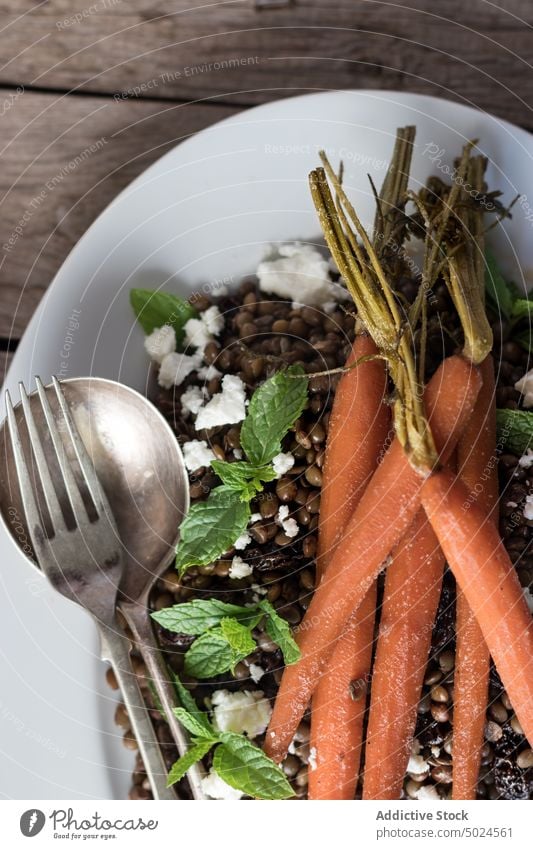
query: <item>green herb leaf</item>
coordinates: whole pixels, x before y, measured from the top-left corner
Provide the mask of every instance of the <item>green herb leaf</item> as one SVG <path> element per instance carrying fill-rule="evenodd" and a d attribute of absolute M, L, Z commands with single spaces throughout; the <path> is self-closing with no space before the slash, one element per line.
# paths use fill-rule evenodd
<path fill-rule="evenodd" d="M 130 302 L 137 318 L 145 333 L 149 335 L 157 328 L 170 324 L 175 329 L 178 348 L 182 344 L 184 335 L 183 327 L 188 320 L 197 315 L 197 311 L 189 302 L 169 293 L 136 288 L 130 291 Z"/>
<path fill-rule="evenodd" d="M 519 333 L 515 333 L 512 337 L 513 341 L 517 342 L 520 346 L 528 352 L 531 353 L 533 352 L 533 337 L 532 328 L 529 326 L 527 329 Z"/>
<path fill-rule="evenodd" d="M 510 289 L 498 267 L 495 259 L 491 252 L 487 250 L 485 253 L 485 284 L 487 296 L 493 306 L 497 311 L 502 313 L 506 318 L 510 318 L 512 314 L 514 297 Z"/>
<path fill-rule="evenodd" d="M 224 484 L 230 488 L 245 494 L 247 501 L 263 489 L 263 482 L 268 482 L 276 479 L 276 474 L 271 466 L 265 466 L 257 467 L 250 463 L 244 461 L 240 461 L 232 463 L 214 460 L 211 465 L 216 474 L 220 477 Z"/>
<path fill-rule="evenodd" d="M 193 505 L 181 526 L 181 538 L 177 549 L 176 566 L 181 575 L 192 566 L 210 564 L 231 547 L 235 541 L 246 529 L 251 513 L 249 504 L 241 500 L 238 492 L 225 485 L 211 491 L 207 500 Z"/>
<path fill-rule="evenodd" d="M 215 628 L 197 638 L 185 654 L 184 663 L 185 673 L 199 679 L 205 679 L 214 677 L 228 671 L 233 668 L 236 662 L 234 652 L 220 628 Z"/>
<path fill-rule="evenodd" d="M 281 769 L 257 747 L 241 735 L 228 732 L 220 735 L 221 744 L 216 749 L 213 760 L 213 768 L 222 779 L 233 788 L 255 798 L 269 800 L 284 799 L 294 795 L 292 788 Z"/>
<path fill-rule="evenodd" d="M 248 460 L 257 466 L 263 466 L 271 461 L 281 450 L 281 440 L 300 415 L 307 400 L 308 380 L 303 369 L 298 366 L 292 366 L 278 372 L 255 391 L 251 399 L 247 414 L 241 429 L 241 445 L 247 456 Z"/>
<path fill-rule="evenodd" d="M 186 602 L 151 613 L 152 618 L 166 629 L 177 633 L 198 636 L 211 628 L 218 626 L 224 617 L 232 617 L 252 628 L 256 626 L 258 617 L 254 609 L 226 603 L 216 599 L 196 599 L 190 602 Z"/>
<path fill-rule="evenodd" d="M 221 631 L 235 655 L 239 657 L 238 662 L 246 657 L 256 649 L 256 645 L 255 641 L 251 635 L 249 628 L 232 618 L 223 618 L 220 624 Z"/>
<path fill-rule="evenodd" d="M 270 602 L 264 600 L 257 605 L 265 613 L 267 618 L 265 625 L 266 630 L 271 639 L 278 645 L 283 654 L 285 664 L 288 665 L 295 663 L 300 659 L 301 655 L 299 648 L 291 632 L 290 627 L 286 620 L 280 617 Z"/>
<path fill-rule="evenodd" d="M 528 448 L 533 448 L 533 412 L 521 411 L 505 409 L 497 409 L 497 416 L 498 443 L 520 457 Z"/>
<path fill-rule="evenodd" d="M 215 733 L 213 728 L 209 720 L 207 713 L 203 711 L 197 706 L 196 702 L 190 693 L 180 680 L 177 674 L 171 672 L 173 679 L 175 689 L 180 703 L 183 708 L 199 722 L 203 725 L 207 732 Z M 201 736 L 207 736 L 206 733 Z"/>
<path fill-rule="evenodd" d="M 180 780 L 192 766 L 204 757 L 216 742 L 215 738 L 212 740 L 203 740 L 195 741 L 186 753 L 174 763 L 168 775 L 167 782 L 167 787 L 171 786 Z"/>
<path fill-rule="evenodd" d="M 148 678 L 147 677 L 146 682 L 149 690 L 155 707 L 164 721 L 168 721 L 164 710 L 158 694 L 152 679 Z"/>
<path fill-rule="evenodd" d="M 511 315 L 514 318 L 530 318 L 533 314 L 533 301 L 523 298 L 517 298 L 514 302 L 512 306 L 512 310 Z"/>
<path fill-rule="evenodd" d="M 211 728 L 206 726 L 195 714 L 189 713 L 184 707 L 178 707 L 173 709 L 174 714 L 180 722 L 193 736 L 208 739 L 216 739 L 216 735 Z"/>

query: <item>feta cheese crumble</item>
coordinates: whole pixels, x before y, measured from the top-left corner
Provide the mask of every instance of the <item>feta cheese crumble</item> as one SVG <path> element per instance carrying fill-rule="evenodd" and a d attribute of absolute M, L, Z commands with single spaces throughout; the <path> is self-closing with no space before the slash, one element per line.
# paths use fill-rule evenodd
<path fill-rule="evenodd" d="M 244 561 L 241 557 L 235 556 L 232 560 L 229 570 L 229 577 L 232 579 L 239 579 L 247 577 L 253 572 L 252 566 Z"/>
<path fill-rule="evenodd" d="M 214 453 L 208 446 L 205 440 L 193 440 L 183 444 L 182 449 L 186 467 L 191 473 L 200 468 L 209 466 L 212 460 L 217 459 Z"/>
<path fill-rule="evenodd" d="M 224 326 L 224 318 L 221 314 L 218 307 L 214 305 L 205 310 L 198 318 L 192 318 L 187 321 L 184 326 L 185 340 L 186 345 L 196 347 L 198 350 L 203 352 L 208 343 L 217 335 L 219 335 Z"/>
<path fill-rule="evenodd" d="M 411 775 L 420 777 L 429 773 L 429 764 L 422 756 L 418 755 L 411 755 L 408 762 L 407 768 L 407 772 Z"/>
<path fill-rule="evenodd" d="M 280 453 L 275 456 L 272 461 L 273 469 L 279 479 L 294 466 L 295 460 L 294 456 L 290 453 Z"/>
<path fill-rule="evenodd" d="M 250 738 L 254 738 L 264 733 L 270 720 L 272 709 L 268 700 L 264 696 L 263 690 L 230 692 L 226 690 L 217 690 L 212 695 L 211 700 L 213 708 L 213 723 L 216 730 L 220 732 L 227 731 L 246 734 Z"/>
<path fill-rule="evenodd" d="M 258 683 L 265 674 L 265 670 L 260 665 L 252 663 L 249 668 L 250 675 L 254 683 Z"/>
<path fill-rule="evenodd" d="M 523 395 L 523 405 L 525 408 L 529 408 L 533 407 L 533 369 L 531 369 L 519 380 L 514 384 L 514 388 Z"/>
<path fill-rule="evenodd" d="M 206 796 L 212 799 L 219 800 L 238 800 L 242 798 L 243 794 L 242 792 L 233 788 L 229 785 L 211 768 L 209 774 L 202 779 L 201 784 L 202 789 Z"/>
<path fill-rule="evenodd" d="M 191 413 L 195 416 L 197 414 L 204 403 L 205 397 L 205 391 L 201 388 L 197 386 L 189 386 L 183 393 L 180 400 L 183 414 Z"/>
<path fill-rule="evenodd" d="M 167 355 L 176 352 L 176 336 L 174 328 L 168 324 L 156 329 L 149 335 L 145 338 L 144 343 L 145 348 L 151 360 L 160 364 Z"/>
<path fill-rule="evenodd" d="M 518 463 L 521 468 L 528 469 L 533 465 L 533 452 L 531 449 L 527 449 L 527 452 L 519 459 Z"/>
<path fill-rule="evenodd" d="M 200 366 L 201 362 L 201 355 L 196 354 L 192 356 L 180 353 L 173 352 L 166 355 L 161 362 L 158 378 L 159 385 L 167 389 L 171 388 L 174 385 L 180 385 L 189 374 Z"/>
<path fill-rule="evenodd" d="M 246 416 L 245 403 L 246 399 L 244 382 L 237 376 L 228 374 L 222 378 L 222 391 L 214 395 L 208 403 L 199 410 L 195 425 L 197 430 L 241 422 Z"/>
<path fill-rule="evenodd" d="M 288 518 L 289 512 L 289 507 L 286 505 L 282 505 L 279 510 L 276 517 L 276 522 L 282 529 L 287 536 L 291 538 L 297 536 L 299 529 L 297 522 L 292 518 Z"/>
<path fill-rule="evenodd" d="M 249 533 L 245 531 L 245 532 L 238 537 L 234 544 L 234 548 L 237 550 L 244 550 L 250 543 L 252 539 Z"/>
<path fill-rule="evenodd" d="M 259 279 L 259 289 L 266 293 L 276 295 L 282 298 L 292 300 L 293 305 L 302 304 L 316 306 L 332 300 L 328 261 L 316 247 L 297 242 L 280 245 L 274 254 L 260 262 L 256 272 Z"/>
<path fill-rule="evenodd" d="M 524 517 L 529 521 L 533 520 L 533 495 L 527 495 L 523 512 Z"/>

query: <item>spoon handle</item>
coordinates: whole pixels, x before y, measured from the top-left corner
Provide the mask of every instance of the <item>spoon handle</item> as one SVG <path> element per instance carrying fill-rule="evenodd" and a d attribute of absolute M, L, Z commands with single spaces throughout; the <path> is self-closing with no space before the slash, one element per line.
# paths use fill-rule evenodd
<path fill-rule="evenodd" d="M 176 717 L 173 709 L 180 706 L 178 699 L 160 648 L 155 637 L 151 621 L 144 605 L 122 602 L 120 608 L 134 636 L 137 647 L 142 656 L 159 698 L 171 732 L 180 756 L 183 756 L 190 746 L 189 736 Z M 202 789 L 201 783 L 206 774 L 200 762 L 188 769 L 187 775 L 192 795 L 195 800 L 203 800 L 207 798 Z"/>
<path fill-rule="evenodd" d="M 110 662 L 115 673 L 133 731 L 137 741 L 155 800 L 177 800 L 173 788 L 166 787 L 167 777 L 167 770 L 159 744 L 136 676 L 133 669 L 130 654 L 130 642 L 116 619 L 110 626 L 97 621 L 101 638 L 101 658 Z"/>

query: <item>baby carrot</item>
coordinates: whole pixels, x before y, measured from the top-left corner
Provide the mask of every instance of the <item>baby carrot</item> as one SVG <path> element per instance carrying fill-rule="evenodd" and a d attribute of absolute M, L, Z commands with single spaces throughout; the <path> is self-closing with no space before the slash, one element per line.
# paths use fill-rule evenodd
<path fill-rule="evenodd" d="M 332 558 L 325 578 L 318 587 L 299 630 L 298 641 L 302 659 L 285 669 L 265 741 L 265 751 L 278 762 L 283 759 L 313 692 L 351 615 L 355 611 L 370 588 L 383 562 L 407 530 L 419 507 L 423 477 L 413 468 L 401 444 L 395 439 L 366 489 Z M 425 395 L 425 403 L 435 443 L 444 459 L 449 456 L 471 415 L 481 384 L 479 371 L 459 356 L 451 356 L 443 362 L 429 383 Z"/>
<path fill-rule="evenodd" d="M 387 570 L 379 634 L 372 676 L 370 711 L 366 739 L 363 799 L 399 799 L 408 762 L 426 666 L 431 645 L 432 629 L 439 601 L 445 558 L 424 512 L 420 509 L 407 533 L 393 555 L 393 561 Z"/>
<path fill-rule="evenodd" d="M 344 374 L 337 388 L 329 423 L 321 496 L 317 566 L 317 585 L 322 578 L 328 561 L 376 466 L 385 442 L 390 422 L 389 408 L 384 402 L 387 386 L 386 368 L 382 359 L 367 360 Z M 313 696 L 311 719 L 311 750 L 315 754 L 308 775 L 308 799 L 353 799 L 357 783 L 363 734 L 363 725 L 366 703 L 366 686 L 370 672 L 376 601 L 376 588 L 375 584 L 367 594 L 359 610 L 339 640 L 327 670 L 322 677 Z M 378 353 L 375 344 L 368 335 L 357 335 L 347 365 Z"/>
<path fill-rule="evenodd" d="M 456 610 L 456 647 L 455 670 L 453 782 L 452 796 L 454 800 L 475 799 L 486 718 L 490 664 L 490 655 L 478 623 L 462 591 L 458 586 Z M 493 512 L 498 502 L 498 486 L 496 450 L 496 422 L 494 366 L 492 357 L 488 356 L 479 367 L 484 381 L 472 418 L 459 442 L 457 451 L 459 473 L 464 484 L 491 521 L 497 522 Z"/>
<path fill-rule="evenodd" d="M 442 469 L 427 478 L 422 488 L 422 503 L 450 566 L 461 589 L 481 628 L 483 635 L 520 723 L 529 742 L 533 745 L 533 626 L 528 607 L 515 571 L 494 524 L 488 521 L 486 512 L 476 503 L 469 504 L 469 492 L 462 481 L 446 469 Z"/>

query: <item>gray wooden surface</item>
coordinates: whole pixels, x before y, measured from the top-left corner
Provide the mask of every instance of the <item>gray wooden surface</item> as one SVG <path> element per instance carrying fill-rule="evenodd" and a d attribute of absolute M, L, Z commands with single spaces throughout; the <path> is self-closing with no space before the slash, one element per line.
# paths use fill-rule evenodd
<path fill-rule="evenodd" d="M 273 0 L 230 0 L 223 2 L 193 0 L 0 0 L 0 366 L 2 372 L 36 305 L 63 259 L 100 210 L 137 174 L 179 140 L 240 109 L 300 92 L 341 88 L 385 88 L 426 93 L 468 103 L 533 130 L 533 2 L 529 0 L 407 0 L 403 3 L 372 0 Z"/>

